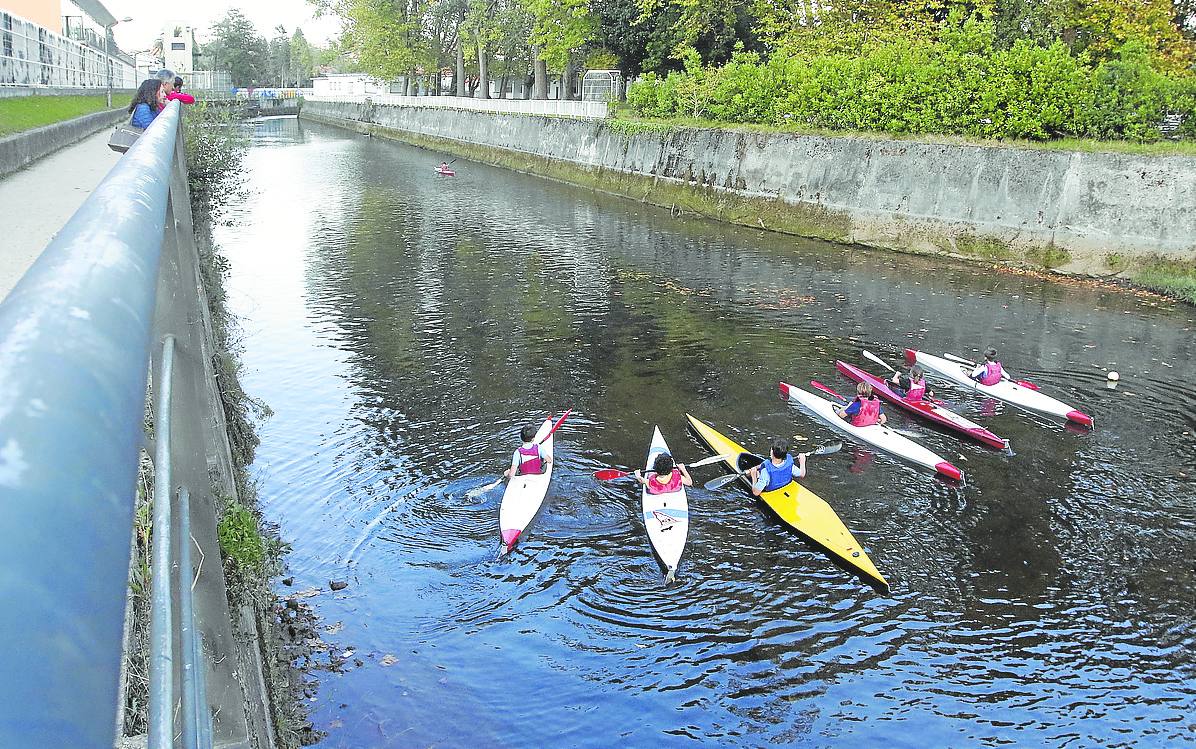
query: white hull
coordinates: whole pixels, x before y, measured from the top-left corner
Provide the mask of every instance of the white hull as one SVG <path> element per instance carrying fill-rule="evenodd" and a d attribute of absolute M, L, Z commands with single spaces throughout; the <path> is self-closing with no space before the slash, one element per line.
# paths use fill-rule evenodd
<path fill-rule="evenodd" d="M 1069 405 L 1039 391 L 1004 380 L 993 385 L 984 385 L 970 378 L 972 367 L 919 351 L 907 350 L 906 357 L 908 361 L 912 352 L 917 364 L 933 372 L 956 386 L 1004 401 L 1021 408 L 1054 416 L 1090 426 L 1092 422 L 1091 418 Z"/>
<path fill-rule="evenodd" d="M 500 529 L 505 550 L 509 551 L 538 512 L 546 496 L 551 477 L 552 463 L 549 463 L 546 471 L 542 474 L 520 475 L 513 476 L 507 481 L 500 507 Z M 552 429 L 552 421 L 546 419 L 536 434 L 535 442 L 541 440 Z M 542 454 L 552 455 L 553 439 L 551 435 L 541 446 Z"/>
<path fill-rule="evenodd" d="M 689 517 L 686 491 L 683 485 L 678 491 L 666 494 L 650 494 L 645 486 L 641 488 L 642 515 L 649 538 L 654 550 L 666 567 L 667 579 L 672 580 L 684 550 L 689 526 Z M 646 472 L 651 470 L 658 454 L 670 452 L 658 428 L 654 427 L 653 436 L 646 462 Z"/>
<path fill-rule="evenodd" d="M 857 440 L 921 466 L 955 479 L 962 479 L 962 474 L 942 457 L 925 447 L 879 424 L 865 427 L 854 426 L 839 417 L 833 408 L 832 402 L 819 396 L 781 382 L 781 388 L 790 401 L 800 404 L 834 428 Z"/>

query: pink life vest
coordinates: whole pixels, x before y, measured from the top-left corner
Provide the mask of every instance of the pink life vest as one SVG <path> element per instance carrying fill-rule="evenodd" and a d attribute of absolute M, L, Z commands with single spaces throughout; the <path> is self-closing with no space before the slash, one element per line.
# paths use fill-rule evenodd
<path fill-rule="evenodd" d="M 880 406 L 880 402 L 878 398 L 874 396 L 867 399 L 856 398 L 860 405 L 859 411 L 856 413 L 851 422 L 853 426 L 860 427 L 870 426 L 879 423 Z"/>
<path fill-rule="evenodd" d="M 520 458 L 520 464 L 517 471 L 518 475 L 538 474 L 543 473 L 543 461 L 541 457 L 539 446 L 533 443 L 530 447 L 519 447 L 518 451 Z"/>
<path fill-rule="evenodd" d="M 926 389 L 925 379 L 918 383 L 915 383 L 911 380 L 909 389 L 908 389 L 904 398 L 908 402 L 921 402 L 924 396 Z"/>
<path fill-rule="evenodd" d="M 682 485 L 682 476 L 680 470 L 674 469 L 670 475 L 667 482 L 662 484 L 658 482 L 658 476 L 654 472 L 650 475 L 646 486 L 647 492 L 652 495 L 672 493 L 678 491 Z"/>
<path fill-rule="evenodd" d="M 989 362 L 987 360 L 984 364 L 985 370 L 978 379 L 978 383 L 988 386 L 994 385 L 1001 381 L 1003 372 L 1000 362 Z"/>

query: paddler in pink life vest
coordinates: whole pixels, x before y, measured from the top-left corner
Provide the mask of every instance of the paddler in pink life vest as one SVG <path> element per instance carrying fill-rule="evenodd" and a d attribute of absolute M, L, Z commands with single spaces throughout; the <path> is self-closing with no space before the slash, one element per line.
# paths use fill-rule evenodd
<path fill-rule="evenodd" d="M 868 382 L 859 382 L 857 386 L 857 396 L 844 408 L 834 404 L 833 408 L 839 417 L 850 422 L 853 426 L 862 427 L 886 423 L 887 418 L 883 411 L 879 398 L 873 394 L 872 387 Z"/>
<path fill-rule="evenodd" d="M 552 452 L 536 442 L 535 438 L 539 427 L 533 423 L 521 428 L 520 437 L 523 444 L 513 453 L 511 466 L 503 474 L 504 478 L 509 478 L 515 475 L 542 474 L 546 472 L 552 460 Z"/>
<path fill-rule="evenodd" d="M 913 403 L 921 402 L 925 398 L 933 398 L 933 392 L 928 389 L 924 377 L 924 372 L 919 365 L 915 365 L 910 368 L 908 375 L 903 375 L 896 371 L 888 382 L 893 385 L 892 389 L 906 401 Z"/>
<path fill-rule="evenodd" d="M 666 453 L 661 453 L 655 459 L 652 472 L 645 478 L 638 469 L 633 474 L 639 482 L 646 487 L 648 493 L 654 495 L 672 493 L 680 490 L 682 486 L 693 486 L 693 480 L 684 465 L 676 464 L 673 458 Z"/>
<path fill-rule="evenodd" d="M 758 466 L 753 467 L 749 472 L 753 495 L 758 496 L 767 491 L 773 491 L 785 487 L 795 479 L 804 477 L 806 472 L 805 467 L 806 454 L 800 452 L 795 458 L 788 453 L 788 442 L 782 438 L 777 438 L 772 443 L 769 460 Z"/>
<path fill-rule="evenodd" d="M 970 375 L 970 378 L 984 385 L 988 386 L 995 385 L 1003 379 L 1004 375 L 1002 366 L 1000 362 L 996 360 L 997 353 L 995 349 L 990 347 L 984 351 L 985 361 L 981 362 L 973 371 Z"/>

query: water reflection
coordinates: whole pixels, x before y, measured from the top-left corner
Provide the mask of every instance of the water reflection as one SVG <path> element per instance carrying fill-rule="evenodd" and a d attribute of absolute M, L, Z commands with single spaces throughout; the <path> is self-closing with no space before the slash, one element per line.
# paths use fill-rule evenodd
<path fill-rule="evenodd" d="M 304 123 L 270 120 L 249 157 L 249 195 L 217 237 L 232 263 L 231 292 L 245 321 L 246 387 L 273 407 L 254 469 L 267 513 L 295 548 L 289 562 L 301 586 L 349 576 L 351 588 L 315 599 L 318 610 L 367 664 L 325 680 L 314 707 L 328 746 L 517 746 L 875 744 L 901 736 L 922 747 L 991 744 L 1068 745 L 1191 741 L 1184 721 L 1194 702 L 1192 644 L 1196 387 L 1185 380 L 1193 355 L 1193 313 L 1152 299 L 918 258 L 838 248 L 693 220 L 599 194 L 459 160 L 455 179 L 435 179 L 439 154 Z M 833 360 L 864 364 L 863 348 L 896 360 L 905 345 L 968 355 L 992 343 L 1011 369 L 1096 415 L 1096 431 L 1076 434 L 1053 421 L 939 387 L 952 406 L 1013 441 L 1014 458 L 890 415 L 970 474 L 961 492 L 889 457 L 854 449 L 812 460 L 809 486 L 831 502 L 894 586 L 884 599 L 844 574 L 740 491 L 692 492 L 690 543 L 675 587 L 665 588 L 638 516 L 638 497 L 628 485 L 594 483 L 594 468 L 640 463 L 655 423 L 682 460 L 704 455 L 683 427 L 687 410 L 753 447 L 778 434 L 825 442 L 835 435 L 777 398 L 776 381 L 842 383 Z M 511 559 L 496 561 L 498 490 L 475 500 L 465 494 L 501 471 L 521 424 L 568 407 L 575 413 L 557 436 L 557 471 L 544 509 Z M 1102 386 L 1111 367 L 1122 373 L 1117 391 Z"/>

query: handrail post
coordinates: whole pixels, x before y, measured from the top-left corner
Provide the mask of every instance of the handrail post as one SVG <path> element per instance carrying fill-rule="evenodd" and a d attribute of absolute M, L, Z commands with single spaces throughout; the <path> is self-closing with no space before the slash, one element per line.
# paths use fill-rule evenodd
<path fill-rule="evenodd" d="M 152 535 L 152 582 L 149 693 L 149 749 L 171 749 L 173 741 L 174 676 L 170 561 L 171 523 L 170 409 L 175 337 L 167 334 L 163 343 L 155 413 L 154 501 Z"/>
<path fill-rule="evenodd" d="M 194 617 L 192 586 L 193 571 L 191 561 L 190 496 L 186 486 L 179 489 L 177 510 L 179 514 L 178 581 L 179 589 L 180 639 L 182 670 L 182 719 L 183 725 L 182 742 L 184 749 L 195 749 L 202 746 L 200 725 L 207 714 L 207 705 L 199 701 L 199 685 L 204 678 L 200 644 Z"/>

